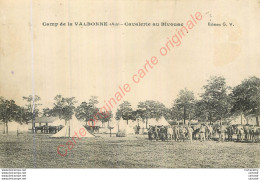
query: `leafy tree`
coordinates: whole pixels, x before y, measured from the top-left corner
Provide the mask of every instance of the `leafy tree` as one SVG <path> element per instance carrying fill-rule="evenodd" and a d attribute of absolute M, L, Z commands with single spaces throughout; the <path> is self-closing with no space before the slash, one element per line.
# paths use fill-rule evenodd
<path fill-rule="evenodd" d="M 107 122 L 109 123 L 112 118 L 113 118 L 113 114 L 111 110 L 107 113 L 108 112 L 101 112 L 101 116 L 99 116 L 99 119 L 102 123 Z M 108 125 L 109 127 L 109 124 Z"/>
<path fill-rule="evenodd" d="M 34 96 L 30 95 L 27 97 L 23 96 L 23 100 L 25 100 L 27 102 L 26 107 L 27 111 L 31 113 L 36 117 L 39 116 L 39 110 L 38 108 L 41 104 L 38 102 L 42 99 L 39 96 L 35 95 Z"/>
<path fill-rule="evenodd" d="M 173 105 L 170 112 L 171 112 L 171 118 L 178 121 L 179 120 L 183 120 L 183 110 L 181 109 L 177 106 Z"/>
<path fill-rule="evenodd" d="M 27 105 L 26 103 L 26 108 L 21 109 L 21 112 L 24 119 L 27 123 L 31 120 L 32 120 L 32 129 L 35 129 L 35 125 L 34 118 L 39 116 L 39 111 L 38 106 L 42 105 L 38 102 L 42 99 L 39 96 L 35 95 L 34 96 L 30 95 L 27 97 L 23 96 L 23 100 L 26 101 Z"/>
<path fill-rule="evenodd" d="M 231 96 L 232 98 L 232 112 L 235 113 L 242 113 L 246 115 L 248 115 L 253 114 L 256 118 L 256 122 L 259 126 L 259 122 L 258 117 L 260 113 L 260 79 L 254 76 L 247 79 L 246 79 L 240 84 L 233 88 Z"/>
<path fill-rule="evenodd" d="M 48 117 L 53 116 L 53 114 L 52 109 L 48 108 L 44 108 L 43 111 L 43 116 L 47 116 Z"/>
<path fill-rule="evenodd" d="M 77 101 L 76 102 L 75 97 L 66 98 L 61 95 L 57 95 L 54 99 L 55 101 L 53 109 L 52 108 L 51 112 L 53 116 L 58 116 L 60 120 L 61 119 L 64 119 L 66 122 L 72 118 L 72 116 L 74 113 L 75 106 L 74 105 Z"/>
<path fill-rule="evenodd" d="M 153 118 L 157 119 L 157 120 L 161 118 L 161 117 L 165 115 L 166 108 L 165 105 L 157 101 L 150 100 L 146 100 L 146 101 L 138 103 L 138 110 L 140 114 L 141 118 L 146 120 L 146 127 L 147 129 L 148 119 Z"/>
<path fill-rule="evenodd" d="M 123 103 L 119 105 L 119 110 L 118 108 L 116 114 L 116 118 L 118 121 L 121 117 L 122 119 L 127 121 L 127 125 L 128 124 L 128 120 L 133 119 L 133 110 L 130 103 L 127 101 L 123 101 Z"/>
<path fill-rule="evenodd" d="M 228 92 L 230 88 L 226 85 L 225 78 L 220 76 L 219 77 L 215 76 L 213 76 L 207 81 L 208 83 L 207 85 L 203 86 L 204 90 L 204 92 L 201 96 L 202 109 L 207 116 L 207 120 L 211 121 L 209 122 L 220 120 L 221 125 L 222 124 L 222 120 L 224 120 L 230 116 L 230 112 L 231 106 L 230 99 L 228 93 Z"/>
<path fill-rule="evenodd" d="M 84 102 L 81 103 L 75 110 L 75 115 L 77 119 L 81 119 L 85 121 L 86 123 L 87 126 L 87 122 L 90 118 L 94 118 L 92 117 L 94 116 L 90 117 L 89 110 L 91 107 L 88 103 L 84 101 Z"/>
<path fill-rule="evenodd" d="M 18 113 L 17 122 L 19 122 L 21 124 L 25 123 L 28 124 L 33 118 L 33 113 L 29 112 L 27 108 L 23 107 L 20 107 L 19 105 L 18 109 Z"/>
<path fill-rule="evenodd" d="M 78 119 L 84 119 L 82 120 L 86 121 L 86 125 L 90 125 L 88 124 L 91 120 L 92 124 L 92 126 L 95 126 L 95 121 L 101 121 L 102 123 L 107 122 L 113 117 L 113 115 L 111 111 L 107 112 L 99 112 L 99 109 L 101 109 L 97 107 L 98 101 L 96 96 L 92 96 L 89 100 L 89 102 L 82 102 L 75 110 L 75 114 Z"/>
<path fill-rule="evenodd" d="M 193 92 L 188 90 L 186 88 L 182 90 L 180 90 L 180 91 L 177 98 L 174 102 L 172 109 L 175 114 L 177 117 L 177 119 L 183 119 L 185 125 L 185 120 L 188 119 L 192 118 L 194 115 L 194 103 L 195 99 L 194 94 Z M 182 113 L 182 118 L 180 118 L 181 116 Z"/>
<path fill-rule="evenodd" d="M 202 100 L 197 100 L 196 102 L 195 100 L 194 115 L 199 121 L 206 121 L 211 119 L 213 118 L 209 118 L 209 114 L 210 115 L 207 102 Z"/>
<path fill-rule="evenodd" d="M 19 123 L 19 106 L 15 104 L 15 101 L 13 100 L 7 100 L 2 97 L 0 97 L 0 119 L 4 124 L 4 133 L 8 134 L 8 122 L 14 121 L 18 121 Z"/>

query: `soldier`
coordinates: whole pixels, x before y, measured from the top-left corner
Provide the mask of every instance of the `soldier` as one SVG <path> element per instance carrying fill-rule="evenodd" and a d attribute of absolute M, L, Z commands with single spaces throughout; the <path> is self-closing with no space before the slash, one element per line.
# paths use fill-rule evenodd
<path fill-rule="evenodd" d="M 205 141 L 205 129 L 204 125 L 201 125 L 200 129 L 199 133 L 200 131 L 200 141 L 202 141 L 200 142 Z"/>
<path fill-rule="evenodd" d="M 249 131 L 249 126 L 245 125 L 247 126 L 244 126 L 244 132 L 246 141 L 248 141 L 250 139 L 249 134 L 250 134 Z"/>
<path fill-rule="evenodd" d="M 167 131 L 167 139 L 170 139 L 172 142 L 173 136 L 173 130 L 171 126 L 168 126 Z"/>
<path fill-rule="evenodd" d="M 160 129 L 160 139 L 163 141 L 167 140 L 166 139 L 166 133 L 167 135 L 165 127 L 162 125 L 162 127 Z"/>
<path fill-rule="evenodd" d="M 190 125 L 189 127 L 188 125 L 188 136 L 190 140 L 190 142 L 192 142 L 193 130 Z"/>
<path fill-rule="evenodd" d="M 244 139 L 244 128 L 242 127 L 240 127 L 238 128 L 239 132 L 240 141 L 242 142 Z"/>
<path fill-rule="evenodd" d="M 148 135 L 149 140 L 150 140 L 154 139 L 152 137 L 153 131 L 151 126 L 149 126 Z"/>
<path fill-rule="evenodd" d="M 208 137 L 210 141 L 212 139 L 213 131 L 213 129 L 211 125 L 209 125 L 208 128 L 209 133 L 209 137 Z"/>
<path fill-rule="evenodd" d="M 157 126 L 156 124 L 155 129 L 155 137 L 158 142 L 159 136 L 159 132 L 160 130 Z"/>
<path fill-rule="evenodd" d="M 175 137 L 175 141 L 178 141 L 179 139 L 179 127 L 177 126 L 175 126 L 174 131 Z"/>
<path fill-rule="evenodd" d="M 220 141 L 224 142 L 225 140 L 225 132 L 226 130 L 224 126 L 222 125 L 221 124 L 219 131 L 220 131 L 220 135 L 219 140 Z"/>

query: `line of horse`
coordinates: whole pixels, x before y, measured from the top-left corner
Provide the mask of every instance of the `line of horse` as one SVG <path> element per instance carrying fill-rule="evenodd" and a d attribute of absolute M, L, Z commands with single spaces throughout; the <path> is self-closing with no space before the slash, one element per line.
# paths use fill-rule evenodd
<path fill-rule="evenodd" d="M 171 140 L 180 141 L 191 140 L 189 141 L 196 140 L 204 141 L 207 140 L 229 141 L 246 142 L 259 142 L 260 138 L 260 127 L 251 125 L 214 125 L 200 124 L 195 125 L 185 125 L 163 126 L 150 126 L 148 130 L 148 140 L 160 140 L 164 141 Z"/>
<path fill-rule="evenodd" d="M 54 134 L 60 131 L 64 126 L 61 125 L 57 126 L 52 126 L 42 125 L 44 126 L 39 126 L 35 127 L 34 132 L 37 133 L 38 133 L 39 130 L 41 133 L 48 134 Z"/>

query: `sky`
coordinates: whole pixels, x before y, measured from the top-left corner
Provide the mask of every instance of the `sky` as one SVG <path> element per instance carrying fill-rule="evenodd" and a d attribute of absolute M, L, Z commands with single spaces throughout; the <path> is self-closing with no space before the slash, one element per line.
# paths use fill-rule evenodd
<path fill-rule="evenodd" d="M 232 87 L 238 85 L 243 80 L 251 76 L 256 76 L 260 78 L 259 24 L 255 23 L 259 17 L 255 2 L 232 1 L 228 2 L 221 1 L 217 4 L 212 1 L 205 4 L 204 0 L 199 3 L 192 1 L 124 1 L 97 1 L 93 2 L 80 0 L 74 1 L 45 1 L 41 0 L 33 1 L 32 7 L 29 1 L 22 0 L 18 1 L 0 1 L 1 10 L 0 19 L 1 26 L 0 31 L 0 95 L 8 99 L 14 99 L 19 105 L 23 105 L 22 96 L 27 96 L 34 93 L 41 97 L 42 108 L 52 107 L 54 97 L 58 94 L 68 97 L 75 96 L 79 103 L 87 100 L 92 96 L 98 96 L 99 106 L 103 106 L 105 101 L 109 100 L 126 83 L 132 88 L 121 100 L 128 100 L 135 108 L 138 102 L 146 100 L 157 100 L 170 107 L 180 90 L 186 88 L 193 91 L 197 97 L 203 92 L 202 87 L 212 75 L 224 76 L 228 85 Z M 165 56 L 160 55 L 160 48 L 166 45 L 167 41 L 175 34 L 179 27 L 95 27 L 75 26 L 74 22 L 152 22 L 166 22 L 185 23 L 191 19 L 191 15 L 195 16 L 195 12 L 201 12 L 202 18 L 183 38 L 180 46 L 171 48 Z M 159 61 L 137 84 L 133 82 L 132 78 L 154 55 Z M 74 26 L 43 26 L 44 22 L 49 23 L 72 22 Z M 207 22 L 233 24 L 234 26 L 209 27 Z"/>

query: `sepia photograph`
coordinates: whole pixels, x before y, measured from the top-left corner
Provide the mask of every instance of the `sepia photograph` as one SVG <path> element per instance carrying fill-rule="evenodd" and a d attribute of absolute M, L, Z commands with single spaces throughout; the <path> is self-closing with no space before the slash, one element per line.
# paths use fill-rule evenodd
<path fill-rule="evenodd" d="M 13 168 L 94 168 L 102 169 L 112 168 L 151 169 L 209 169 L 260 168 L 260 48 L 259 25 L 260 5 L 258 0 L 246 1 L 239 0 L 223 1 L 160 0 L 124 1 L 119 0 L 99 1 L 85 0 L 65 1 L 28 0 L 14 1 L 0 0 L 0 169 Z"/>

